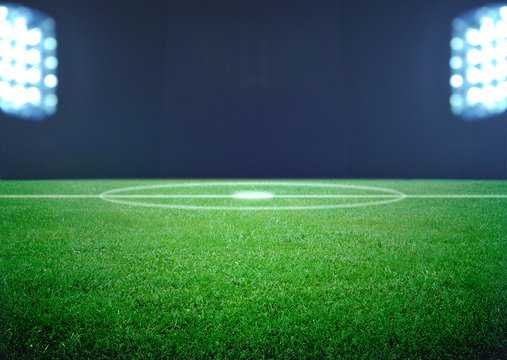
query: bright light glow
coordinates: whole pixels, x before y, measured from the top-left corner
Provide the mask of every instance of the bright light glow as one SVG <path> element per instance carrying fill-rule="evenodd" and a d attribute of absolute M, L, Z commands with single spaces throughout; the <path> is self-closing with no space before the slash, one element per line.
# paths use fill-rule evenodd
<path fill-rule="evenodd" d="M 507 62 L 503 61 L 504 62 L 498 62 L 498 63 L 496 67 L 495 79 L 498 81 L 502 81 L 506 79 L 507 79 Z"/>
<path fill-rule="evenodd" d="M 21 5 L 13 4 L 1 4 L 0 9 L 0 110 L 9 115 L 26 119 L 41 120 L 56 112 L 56 107 L 58 100 L 56 96 L 58 81 L 56 74 L 58 63 L 56 56 L 57 41 L 55 37 L 55 23 L 48 15 Z"/>
<path fill-rule="evenodd" d="M 42 36 L 42 35 L 39 29 L 32 29 L 28 31 L 26 35 L 26 43 L 29 45 L 34 46 L 40 43 Z"/>
<path fill-rule="evenodd" d="M 500 114 L 507 110 L 507 6 L 493 4 L 467 12 L 456 18 L 452 23 L 453 34 L 451 40 L 451 57 L 449 63 L 451 71 L 450 80 L 451 91 L 450 102 L 452 112 L 461 117 L 468 120 L 478 119 Z"/>
<path fill-rule="evenodd" d="M 45 66 L 49 69 L 56 69 L 58 64 L 58 61 L 56 57 L 52 56 L 48 57 L 47 57 L 45 61 Z"/>
<path fill-rule="evenodd" d="M 11 37 L 12 35 L 13 40 L 23 43 L 25 42 L 25 35 L 27 31 L 26 19 L 21 17 L 18 17 L 14 19 L 12 28 L 12 32 Z"/>
<path fill-rule="evenodd" d="M 45 99 L 45 103 L 48 107 L 52 108 L 56 107 L 57 103 L 58 103 L 58 99 L 56 95 L 54 94 L 49 94 L 51 95 L 47 95 Z"/>
<path fill-rule="evenodd" d="M 482 35 L 480 31 L 476 29 L 472 29 L 468 31 L 466 35 L 466 39 L 469 44 L 475 46 L 475 45 L 479 45 L 482 41 Z"/>
<path fill-rule="evenodd" d="M 507 22 L 502 20 L 496 22 L 496 33 L 498 38 L 503 38 L 507 37 Z"/>
<path fill-rule="evenodd" d="M 450 103 L 452 107 L 456 107 L 459 108 L 463 106 L 463 100 L 462 96 L 456 94 L 452 94 L 450 98 Z"/>
<path fill-rule="evenodd" d="M 13 60 L 17 61 L 18 62 L 25 62 L 26 60 L 27 54 L 25 45 L 21 43 L 16 43 L 12 49 L 12 50 L 10 54 Z"/>
<path fill-rule="evenodd" d="M 238 199 L 248 199 L 252 200 L 259 199 L 269 199 L 274 197 L 274 194 L 270 192 L 258 191 L 240 191 L 233 194 L 233 198 Z"/>
<path fill-rule="evenodd" d="M 468 70 L 467 73 L 466 78 L 467 76 L 467 81 L 472 84 L 476 84 L 480 82 L 481 80 L 481 72 L 477 67 L 473 67 Z"/>
<path fill-rule="evenodd" d="M 51 37 L 52 38 L 47 38 L 44 42 L 44 47 L 48 50 L 55 50 L 57 46 L 57 42 L 56 39 Z"/>
<path fill-rule="evenodd" d="M 487 65 L 483 65 L 483 68 L 481 72 L 481 83 L 485 84 L 489 84 L 494 78 L 496 74 L 496 67 L 491 64 L 485 64 Z"/>
<path fill-rule="evenodd" d="M 463 62 L 462 58 L 457 56 L 453 56 L 450 61 L 450 65 L 452 69 L 458 69 L 462 67 L 463 63 Z"/>
<path fill-rule="evenodd" d="M 487 106 L 493 106 L 495 103 L 496 88 L 493 85 L 489 84 L 485 86 L 484 87 L 481 92 L 481 103 Z"/>
<path fill-rule="evenodd" d="M 462 39 L 458 38 L 453 38 L 451 41 L 451 48 L 454 50 L 461 50 L 463 48 L 464 44 Z"/>
<path fill-rule="evenodd" d="M 8 12 L 7 8 L 4 6 L 0 6 L 0 21 L 2 21 L 6 19 Z"/>
<path fill-rule="evenodd" d="M 486 63 L 490 62 L 495 59 L 497 53 L 496 50 L 495 46 L 492 45 L 494 44 L 488 43 L 487 44 L 483 44 L 479 53 L 481 54 L 480 59 L 481 63 Z"/>
<path fill-rule="evenodd" d="M 9 57 L 10 57 L 11 47 L 11 42 L 4 38 L 0 42 L 0 55 L 2 58 Z"/>
<path fill-rule="evenodd" d="M 10 37 L 12 32 L 12 25 L 10 21 L 2 21 L 0 24 L 0 37 L 5 39 Z"/>
<path fill-rule="evenodd" d="M 29 83 L 34 84 L 38 83 L 39 82 L 41 78 L 41 74 L 40 70 L 34 67 L 33 67 L 26 71 L 26 78 Z"/>
<path fill-rule="evenodd" d="M 504 61 L 506 60 L 507 52 L 507 41 L 499 39 L 498 41 L 497 39 L 496 52 L 496 56 L 495 56 L 497 60 Z M 505 39 L 507 39 L 507 35 L 506 33 Z M 507 22 L 506 25 L 507 27 Z"/>
<path fill-rule="evenodd" d="M 480 89 L 476 87 L 472 87 L 468 92 L 467 95 L 467 99 L 468 103 L 472 105 L 478 103 L 481 99 L 481 89 Z"/>
<path fill-rule="evenodd" d="M 501 81 L 503 82 L 499 82 L 496 88 L 496 101 L 500 102 L 505 101 L 505 100 L 507 97 L 507 81 Z"/>
<path fill-rule="evenodd" d="M 452 87 L 459 87 L 463 85 L 463 77 L 459 75 L 453 75 L 450 80 L 450 83 Z"/>
<path fill-rule="evenodd" d="M 495 27 L 495 23 L 493 19 L 491 18 L 482 18 L 482 23 L 480 27 L 480 34 L 481 42 L 484 43 L 489 43 L 495 39 L 496 35 Z"/>
<path fill-rule="evenodd" d="M 36 49 L 30 49 L 30 50 L 26 52 L 26 62 L 27 62 L 32 65 L 35 65 L 39 63 L 41 59 L 41 53 Z"/>
<path fill-rule="evenodd" d="M 10 85 L 8 81 L 0 81 L 0 98 L 8 97 L 11 93 L 11 89 Z"/>
<path fill-rule="evenodd" d="M 26 97 L 29 102 L 33 104 L 37 104 L 40 102 L 41 96 L 39 90 L 35 87 L 31 87 L 26 90 Z"/>
<path fill-rule="evenodd" d="M 14 67 L 12 67 L 10 71 L 11 71 L 12 77 L 14 80 L 15 78 L 17 82 L 21 84 L 25 84 L 27 81 L 26 77 L 25 64 L 23 63 L 16 63 Z"/>
<path fill-rule="evenodd" d="M 482 56 L 481 51 L 480 51 L 477 49 L 471 49 L 467 54 L 467 60 L 470 64 L 475 65 L 479 64 L 481 61 Z"/>
<path fill-rule="evenodd" d="M 0 64 L 0 79 L 4 81 L 9 80 L 12 75 L 11 70 L 10 61 L 1 61 Z"/>
<path fill-rule="evenodd" d="M 19 84 L 15 85 L 12 89 L 14 106 L 20 106 L 26 103 L 25 89 L 23 85 Z"/>
<path fill-rule="evenodd" d="M 44 79 L 44 83 L 46 86 L 51 88 L 56 87 L 57 83 L 57 79 L 55 75 L 49 74 L 51 75 L 47 75 Z"/>

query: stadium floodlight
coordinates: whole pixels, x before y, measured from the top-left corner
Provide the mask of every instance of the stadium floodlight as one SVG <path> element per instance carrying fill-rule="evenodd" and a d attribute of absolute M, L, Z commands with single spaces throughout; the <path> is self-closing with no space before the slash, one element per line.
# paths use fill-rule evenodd
<path fill-rule="evenodd" d="M 42 120 L 55 113 L 58 100 L 56 94 L 58 80 L 56 75 L 58 64 L 56 53 L 57 43 L 55 35 L 55 22 L 51 17 L 39 11 L 21 5 L 0 3 L 0 110 L 7 114 L 28 120 Z"/>
<path fill-rule="evenodd" d="M 453 21 L 453 33 L 451 41 L 451 56 L 450 63 L 451 73 L 450 80 L 451 92 L 450 103 L 452 112 L 466 120 L 476 120 L 503 113 L 507 108 L 507 3 L 490 5 L 466 12 Z"/>

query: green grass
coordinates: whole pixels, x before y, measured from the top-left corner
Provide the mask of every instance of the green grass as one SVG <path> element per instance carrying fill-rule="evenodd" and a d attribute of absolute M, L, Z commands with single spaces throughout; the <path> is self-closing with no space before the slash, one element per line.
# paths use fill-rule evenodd
<path fill-rule="evenodd" d="M 0 199 L 0 359 L 44 358 L 103 359 L 116 358 L 312 358 L 391 359 L 420 358 L 505 359 L 507 304 L 507 199 L 408 199 L 388 204 L 363 207 L 293 211 L 200 211 L 121 205 L 97 199 L 5 199 Z M 407 194 L 507 194 L 507 181 L 326 181 L 322 182 L 394 188 Z M 95 194 L 121 187 L 168 183 L 160 180 L 146 181 L 0 181 L 0 194 Z M 362 199 L 288 199 L 250 200 L 216 199 L 146 199 L 142 202 L 237 206 L 248 204 L 255 206 L 325 204 L 366 201 Z M 135 194 L 206 193 L 233 193 L 240 186 L 178 189 L 165 188 L 126 192 Z M 256 186 L 280 193 L 376 193 L 369 190 L 285 188 Z"/>

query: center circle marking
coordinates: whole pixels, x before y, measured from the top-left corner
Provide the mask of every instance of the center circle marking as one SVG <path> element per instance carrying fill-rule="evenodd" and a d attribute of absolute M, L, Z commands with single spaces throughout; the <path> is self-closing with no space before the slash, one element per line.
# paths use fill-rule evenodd
<path fill-rule="evenodd" d="M 99 195 L 101 199 L 109 202 L 126 205 L 187 210 L 208 210 L 241 211 L 249 210 L 254 211 L 279 210 L 311 210 L 345 208 L 378 205 L 396 202 L 405 199 L 406 195 L 402 192 L 388 188 L 355 185 L 323 183 L 315 182 L 276 182 L 242 181 L 240 182 L 202 182 L 188 183 L 162 184 L 128 187 L 109 190 L 104 192 Z M 121 195 L 121 193 L 141 190 L 175 188 L 216 187 L 220 186 L 227 187 L 267 186 L 265 187 L 297 187 L 320 188 L 339 188 L 374 191 L 384 193 L 380 197 L 384 196 L 381 200 L 377 200 L 365 202 L 340 204 L 326 205 L 290 206 L 207 206 L 191 205 L 163 204 L 144 202 L 140 202 L 132 199 L 142 197 L 142 195 L 132 195 L 131 199 L 128 195 Z M 248 191 L 240 189 L 230 196 L 221 196 L 235 199 L 239 199 L 234 194 L 264 194 L 264 199 L 276 200 L 276 195 L 266 191 Z M 180 194 L 179 197 L 199 198 L 199 195 L 190 195 Z M 202 198 L 211 198 L 215 197 L 214 195 L 202 194 Z M 309 195 L 305 197 L 311 198 L 313 196 Z M 315 198 L 320 197 L 316 194 Z"/>

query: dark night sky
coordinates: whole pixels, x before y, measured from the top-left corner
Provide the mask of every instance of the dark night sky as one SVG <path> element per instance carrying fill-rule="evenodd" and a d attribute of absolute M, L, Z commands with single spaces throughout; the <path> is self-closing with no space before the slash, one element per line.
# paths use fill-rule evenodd
<path fill-rule="evenodd" d="M 39 123 L 0 115 L 0 178 L 173 177 L 364 177 L 507 178 L 507 115 L 468 123 L 452 115 L 449 108 L 449 46 L 451 21 L 457 14 L 488 2 L 475 0 L 274 1 L 270 0 L 212 1 L 47 0 L 43 1 L 19 1 L 52 14 L 56 21 L 59 44 L 59 110 L 55 116 Z"/>

